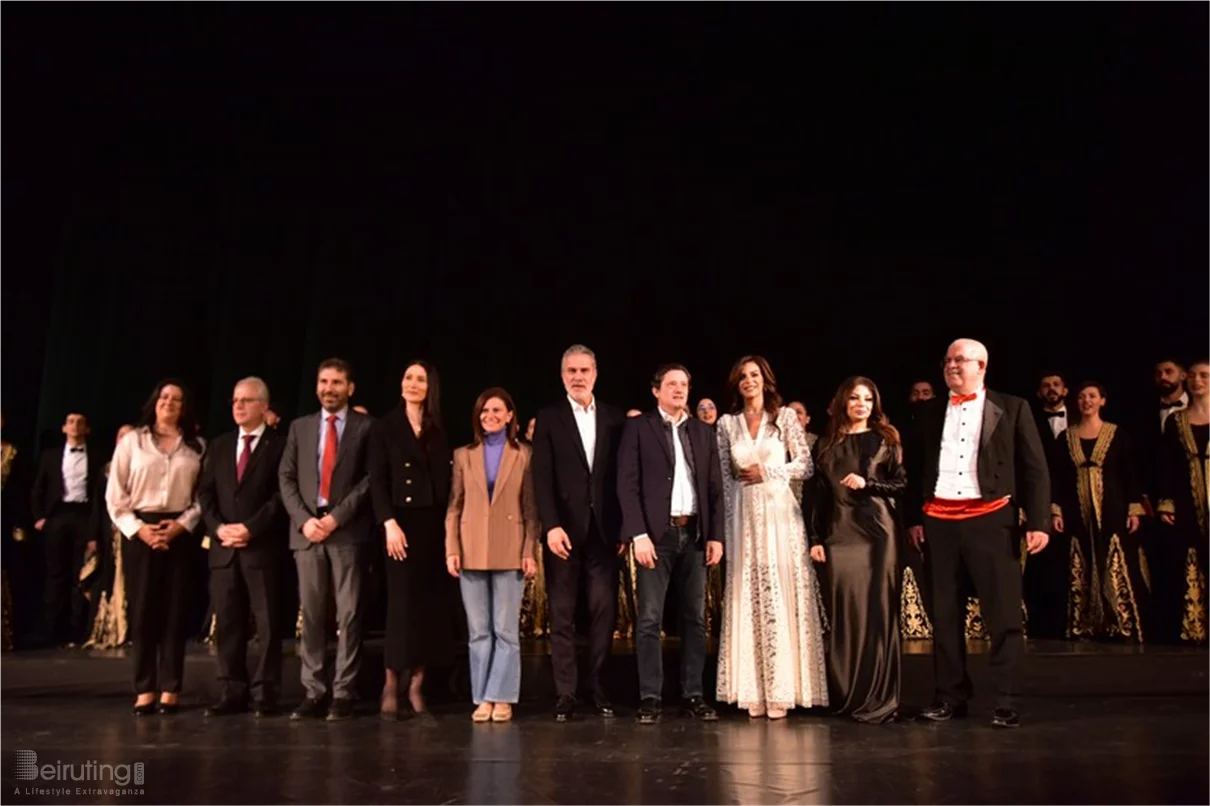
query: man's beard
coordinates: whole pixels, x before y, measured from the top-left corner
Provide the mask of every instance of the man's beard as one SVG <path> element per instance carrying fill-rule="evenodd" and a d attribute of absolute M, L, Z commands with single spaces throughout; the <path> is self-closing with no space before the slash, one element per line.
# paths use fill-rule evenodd
<path fill-rule="evenodd" d="M 1047 406 L 1052 407 L 1058 406 L 1063 400 L 1062 396 L 1055 392 L 1046 392 L 1043 396 L 1044 401 Z"/>
<path fill-rule="evenodd" d="M 1163 381 L 1157 382 L 1157 388 L 1161 396 L 1166 397 L 1175 394 L 1180 389 L 1180 385 L 1181 384 Z"/>

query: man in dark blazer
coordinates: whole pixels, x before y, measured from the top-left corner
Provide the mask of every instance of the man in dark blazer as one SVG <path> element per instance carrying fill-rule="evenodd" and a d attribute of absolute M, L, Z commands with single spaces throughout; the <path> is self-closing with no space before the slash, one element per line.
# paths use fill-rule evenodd
<path fill-rule="evenodd" d="M 264 417 L 269 403 L 269 388 L 260 378 L 250 377 L 236 383 L 231 403 L 236 428 L 213 439 L 207 451 L 197 493 L 207 534 L 210 538 L 209 558 L 211 602 L 216 619 L 217 664 L 220 696 L 207 715 L 220 716 L 246 711 L 250 694 L 256 717 L 273 714 L 281 685 L 280 571 L 286 548 L 285 522 L 278 480 L 278 470 L 287 439 L 269 427 Z M 247 661 L 249 609 L 256 624 L 256 647 L 250 681 Z"/>
<path fill-rule="evenodd" d="M 87 438 L 90 432 L 87 416 L 73 412 L 66 416 L 62 429 L 66 439 L 63 445 L 46 449 L 41 456 L 31 492 L 31 514 L 35 529 L 44 535 L 46 576 L 44 593 L 46 628 L 46 640 L 50 643 L 75 643 L 81 638 L 88 606 L 77 586 L 78 575 L 89 539 L 90 499 L 103 458 L 87 449 Z"/>
<path fill-rule="evenodd" d="M 339 358 L 323 360 L 318 369 L 317 394 L 322 406 L 320 413 L 299 418 L 291 424 L 279 471 L 281 498 L 290 518 L 289 543 L 296 560 L 303 620 L 300 654 L 305 701 L 291 714 L 294 720 L 320 717 L 328 690 L 324 674 L 328 596 L 333 591 L 339 638 L 328 720 L 350 719 L 356 697 L 356 678 L 360 667 L 364 618 L 362 610 L 362 585 L 374 531 L 370 508 L 367 448 L 372 418 L 351 410 L 347 402 L 355 390 L 351 365 Z"/>
<path fill-rule="evenodd" d="M 1017 727 L 1020 723 L 1015 700 L 1024 647 L 1021 612 L 1022 584 L 1019 560 L 1015 555 L 1019 509 L 1025 510 L 1027 551 L 1033 555 L 1044 549 L 1049 541 L 1050 484 L 1045 452 L 1028 401 L 986 389 L 984 382 L 988 361 L 987 349 L 977 341 L 962 338 L 951 345 L 942 364 L 949 393 L 946 397 L 922 404 L 917 417 L 917 450 L 909 469 L 908 507 L 905 516 L 914 545 L 928 539 L 933 601 L 936 701 L 920 715 L 925 719 L 941 722 L 965 714 L 972 691 L 965 665 L 964 614 L 959 580 L 964 567 L 973 581 L 991 640 L 990 665 L 999 700 L 991 723 L 998 727 Z"/>
<path fill-rule="evenodd" d="M 538 415 L 533 444 L 532 471 L 541 524 L 547 547 L 554 556 L 550 569 L 551 654 L 557 695 L 555 717 L 564 722 L 574 714 L 577 688 L 577 671 L 575 649 L 575 612 L 580 589 L 585 586 L 590 614 L 590 676 L 596 713 L 608 717 L 615 716 L 602 673 L 611 649 L 616 617 L 619 554 L 628 546 L 619 540 L 620 518 L 616 487 L 616 455 L 625 417 L 618 408 L 597 402 L 593 394 L 597 373 L 595 354 L 584 345 L 573 345 L 564 354 L 560 371 L 568 399 L 543 409 Z"/>
<path fill-rule="evenodd" d="M 718 715 L 703 697 L 703 673 L 706 656 L 705 598 L 708 566 L 719 564 L 723 553 L 722 481 L 716 436 L 711 427 L 687 414 L 690 374 L 682 364 L 661 365 L 652 379 L 652 391 L 658 403 L 656 410 L 627 421 L 618 454 L 618 492 L 622 513 L 622 537 L 633 540 L 638 582 L 636 637 L 641 701 L 638 722 L 653 725 L 662 715 L 663 668 L 660 635 L 667 590 L 674 577 L 680 595 L 682 674 L 683 714 L 706 721 L 716 721 Z"/>

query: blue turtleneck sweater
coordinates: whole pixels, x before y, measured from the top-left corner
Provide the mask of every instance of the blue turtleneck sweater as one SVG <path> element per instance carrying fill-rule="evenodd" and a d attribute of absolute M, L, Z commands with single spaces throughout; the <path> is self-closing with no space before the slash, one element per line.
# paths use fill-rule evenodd
<path fill-rule="evenodd" d="M 487 487 L 490 499 L 494 497 L 494 488 L 507 436 L 507 429 L 502 429 L 498 432 L 485 434 L 484 443 L 484 456 Z"/>

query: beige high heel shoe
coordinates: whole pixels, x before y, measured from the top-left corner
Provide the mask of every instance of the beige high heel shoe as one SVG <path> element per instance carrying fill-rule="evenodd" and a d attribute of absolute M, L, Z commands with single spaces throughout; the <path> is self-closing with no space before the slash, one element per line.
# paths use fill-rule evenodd
<path fill-rule="evenodd" d="M 485 723 L 491 720 L 493 716 L 493 704 L 489 702 L 485 702 L 480 704 L 472 714 L 472 721 L 476 723 Z"/>
<path fill-rule="evenodd" d="M 504 703 L 496 703 L 491 714 L 491 720 L 494 722 L 507 722 L 512 720 L 512 709 L 510 704 Z"/>

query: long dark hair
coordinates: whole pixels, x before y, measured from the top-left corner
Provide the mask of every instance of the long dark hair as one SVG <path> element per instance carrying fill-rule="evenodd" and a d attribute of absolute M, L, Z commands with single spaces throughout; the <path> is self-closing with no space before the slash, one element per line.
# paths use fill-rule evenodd
<path fill-rule="evenodd" d="M 473 440 L 470 447 L 476 447 L 484 441 L 485 435 L 480 418 L 481 413 L 489 400 L 493 398 L 499 398 L 504 404 L 506 409 L 514 415 L 506 429 L 508 442 L 515 448 L 519 446 L 517 435 L 519 426 L 517 421 L 515 404 L 510 394 L 504 389 L 500 387 L 492 387 L 481 393 L 474 404 L 472 412 L 472 420 Z"/>
<path fill-rule="evenodd" d="M 869 389 L 873 398 L 873 405 L 869 420 L 870 429 L 879 435 L 889 447 L 897 447 L 902 443 L 898 430 L 891 424 L 882 407 L 881 398 L 877 385 L 865 376 L 852 376 L 844 381 L 839 387 L 828 408 L 829 422 L 825 436 L 820 447 L 820 454 L 839 441 L 847 431 L 848 424 L 847 403 L 850 396 L 858 386 L 864 386 Z"/>
<path fill-rule="evenodd" d="M 147 427 L 154 435 L 156 420 L 156 405 L 165 387 L 174 386 L 180 389 L 182 394 L 181 412 L 178 421 L 183 443 L 197 453 L 202 454 L 202 447 L 198 437 L 199 427 L 194 410 L 192 395 L 188 387 L 179 380 L 172 378 L 165 378 L 158 383 L 144 404 L 140 417 L 135 424 L 136 428 Z"/>
<path fill-rule="evenodd" d="M 427 390 L 423 408 L 420 442 L 427 446 L 430 438 L 443 434 L 444 430 L 440 404 L 440 383 L 438 373 L 435 366 L 426 360 L 422 359 L 409 360 L 405 365 L 403 375 L 406 376 L 407 370 L 414 366 L 418 366 L 426 370 L 427 384 Z M 406 407 L 406 401 L 402 404 Z"/>
<path fill-rule="evenodd" d="M 743 376 L 743 369 L 746 364 L 753 363 L 758 367 L 763 379 L 763 391 L 764 411 L 768 414 L 774 429 L 778 429 L 777 420 L 782 404 L 782 399 L 777 390 L 777 382 L 772 370 L 766 359 L 758 355 L 747 355 L 740 358 L 733 366 L 729 374 L 728 385 L 730 396 L 730 405 L 732 413 L 739 414 L 744 411 L 744 400 L 739 390 L 739 386 Z"/>

